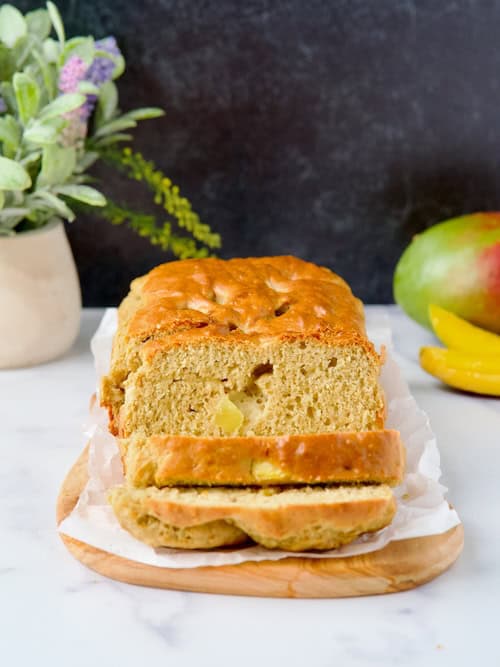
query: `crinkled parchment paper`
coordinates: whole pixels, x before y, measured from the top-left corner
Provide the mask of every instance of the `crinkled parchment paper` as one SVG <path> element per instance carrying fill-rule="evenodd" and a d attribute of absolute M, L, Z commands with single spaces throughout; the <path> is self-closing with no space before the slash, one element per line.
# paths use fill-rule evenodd
<path fill-rule="evenodd" d="M 85 435 L 90 442 L 88 473 L 89 479 L 74 510 L 60 525 L 60 532 L 103 550 L 145 564 L 163 567 L 182 568 L 215 565 L 234 564 L 249 560 L 275 560 L 287 557 L 307 556 L 313 558 L 324 558 L 355 555 L 380 549 L 390 541 L 442 533 L 461 522 L 456 512 L 450 508 L 445 498 L 446 488 L 440 484 L 440 461 L 436 441 L 425 413 L 419 409 L 391 354 L 391 335 L 387 317 L 376 311 L 367 315 L 368 334 L 377 347 L 386 345 L 387 357 L 382 372 L 381 381 L 386 394 L 388 412 L 387 427 L 399 430 L 407 451 L 407 472 L 403 484 L 395 489 L 398 506 L 396 515 L 391 525 L 376 533 L 363 536 L 353 543 L 330 552 L 302 554 L 267 550 L 259 546 L 207 551 L 189 551 L 163 548 L 154 549 L 138 541 L 121 528 L 106 501 L 107 489 L 123 481 L 122 468 L 116 441 L 107 431 L 107 413 L 96 405 L 92 408 Z M 108 309 L 92 341 L 92 346 L 98 379 L 108 371 L 112 340 L 116 327 L 116 309 Z"/>

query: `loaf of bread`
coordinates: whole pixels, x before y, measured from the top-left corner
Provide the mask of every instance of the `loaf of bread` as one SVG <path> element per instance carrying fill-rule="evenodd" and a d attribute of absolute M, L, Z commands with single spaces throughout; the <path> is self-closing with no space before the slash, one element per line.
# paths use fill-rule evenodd
<path fill-rule="evenodd" d="M 353 540 L 362 533 L 378 530 L 390 523 L 395 513 L 395 503 L 390 487 L 383 485 L 372 486 L 314 487 L 259 489 L 196 488 L 140 489 L 117 487 L 110 493 L 110 500 L 120 524 L 138 539 L 154 547 L 167 546 L 186 549 L 203 549 L 240 544 L 250 539 L 266 548 L 292 551 L 321 550 L 334 549 Z"/>
<path fill-rule="evenodd" d="M 378 379 L 382 360 L 365 334 L 363 308 L 344 281 L 330 271 L 290 256 L 265 258 L 185 260 L 162 265 L 132 283 L 130 293 L 121 304 L 110 369 L 101 386 L 101 402 L 108 410 L 111 430 L 118 438 L 127 484 L 114 490 L 109 499 L 122 526 L 149 545 L 188 548 L 208 548 L 239 543 L 250 538 L 266 547 L 295 550 L 335 548 L 367 531 L 378 530 L 391 521 L 395 506 L 389 486 L 399 484 L 404 474 L 404 450 L 397 431 L 384 430 L 385 405 Z"/>

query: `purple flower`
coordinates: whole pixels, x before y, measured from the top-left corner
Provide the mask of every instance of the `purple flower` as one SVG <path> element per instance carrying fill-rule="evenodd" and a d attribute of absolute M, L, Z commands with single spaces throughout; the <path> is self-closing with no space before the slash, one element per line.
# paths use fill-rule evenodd
<path fill-rule="evenodd" d="M 89 93 L 86 97 L 86 101 L 79 110 L 83 119 L 89 118 L 93 111 L 97 100 L 97 96 Z"/>
<path fill-rule="evenodd" d="M 58 88 L 63 93 L 69 93 L 78 92 L 79 82 L 88 81 L 99 87 L 111 79 L 116 66 L 112 59 L 104 57 L 96 57 L 88 68 L 83 60 L 77 56 L 71 56 L 66 62 L 60 71 Z M 63 131 L 63 143 L 67 146 L 75 145 L 84 139 L 87 133 L 87 121 L 94 109 L 98 96 L 94 94 L 87 94 L 85 103 L 77 109 L 64 115 L 67 124 Z M 114 37 L 108 37 L 95 42 L 96 50 L 104 51 L 120 58 L 121 54 Z M 0 97 L 0 113 L 2 101 Z"/>
<path fill-rule="evenodd" d="M 0 95 L 0 113 L 3 113 L 7 111 L 7 106 L 3 98 Z"/>
<path fill-rule="evenodd" d="M 87 67 L 82 59 L 77 56 L 71 56 L 66 62 L 60 72 L 59 79 L 59 90 L 64 93 L 70 93 L 77 92 L 79 83 L 84 79 L 87 72 Z"/>
<path fill-rule="evenodd" d="M 61 70 L 59 78 L 59 90 L 63 93 L 72 93 L 77 92 L 79 83 L 87 78 L 88 69 L 83 60 L 76 56 L 70 57 Z M 96 96 L 87 96 L 87 100 L 78 111 L 83 119 L 88 118 L 92 112 L 95 102 Z M 92 97 L 92 100 L 88 99 Z"/>
<path fill-rule="evenodd" d="M 112 79 L 113 73 L 116 66 L 112 59 L 104 57 L 96 57 L 92 63 L 86 75 L 86 79 L 99 86 Z M 121 53 L 117 45 L 115 38 L 111 36 L 95 42 L 96 49 L 106 52 L 117 57 L 121 57 Z"/>
<path fill-rule="evenodd" d="M 62 141 L 64 146 L 71 146 L 75 145 L 85 137 L 87 131 L 86 120 L 92 112 L 93 106 L 89 105 L 87 100 L 81 107 L 65 114 L 63 116 L 67 123 L 62 134 Z M 66 62 L 60 71 L 58 87 L 61 93 L 72 93 L 77 92 L 79 83 L 84 80 L 87 72 L 87 67 L 83 60 L 77 56 L 72 56 Z"/>

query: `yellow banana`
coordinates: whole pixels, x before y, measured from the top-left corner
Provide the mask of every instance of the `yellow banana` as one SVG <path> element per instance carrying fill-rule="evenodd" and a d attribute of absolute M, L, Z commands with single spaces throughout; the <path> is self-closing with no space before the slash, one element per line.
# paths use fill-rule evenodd
<path fill-rule="evenodd" d="M 446 310 L 436 305 L 431 304 L 429 307 L 429 316 L 434 330 L 438 338 L 449 348 L 460 351 L 474 353 L 481 356 L 500 355 L 500 336 L 484 330 L 473 325 L 465 320 Z"/>
<path fill-rule="evenodd" d="M 420 364 L 424 370 L 451 386 L 462 390 L 485 395 L 500 396 L 500 357 L 481 356 L 433 347 L 425 347 L 420 349 Z"/>
<path fill-rule="evenodd" d="M 427 360 L 431 360 L 435 363 L 444 364 L 459 370 L 464 370 L 487 374 L 500 374 L 500 356 L 481 356 L 476 354 L 447 349 L 436 347 L 422 347 L 420 353 L 422 359 L 423 355 Z"/>

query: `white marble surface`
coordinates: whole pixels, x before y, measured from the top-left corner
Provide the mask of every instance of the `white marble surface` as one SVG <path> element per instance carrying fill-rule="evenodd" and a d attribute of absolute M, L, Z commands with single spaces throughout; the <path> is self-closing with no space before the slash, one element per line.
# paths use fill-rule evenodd
<path fill-rule="evenodd" d="M 453 568 L 438 579 L 414 591 L 379 597 L 336 600 L 279 600 L 205 595 L 138 588 L 110 581 L 84 568 L 66 552 L 55 530 L 54 508 L 59 485 L 83 446 L 81 427 L 95 379 L 88 344 L 102 311 L 88 310 L 83 313 L 81 334 L 74 348 L 61 360 L 35 368 L 0 372 L 0 666 L 32 665 L 174 665 L 275 665 L 325 667 L 469 665 L 480 661 L 485 667 L 500 665 L 498 630 L 500 619 L 500 481 L 500 401 L 453 393 L 422 372 L 416 363 L 419 344 L 433 339 L 394 308 L 389 308 L 397 347 L 405 374 L 420 405 L 428 412 L 440 446 L 444 481 L 466 527 L 465 551 Z"/>

